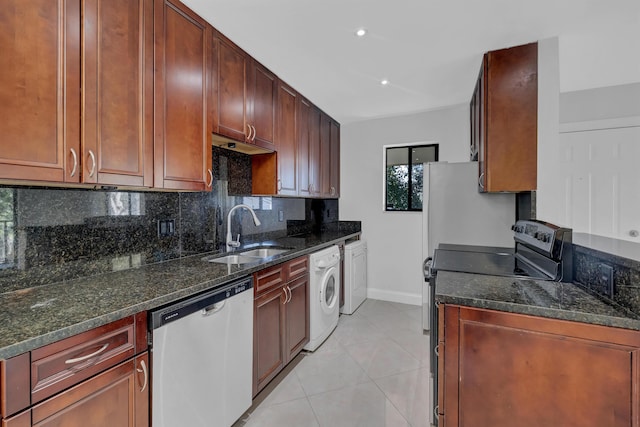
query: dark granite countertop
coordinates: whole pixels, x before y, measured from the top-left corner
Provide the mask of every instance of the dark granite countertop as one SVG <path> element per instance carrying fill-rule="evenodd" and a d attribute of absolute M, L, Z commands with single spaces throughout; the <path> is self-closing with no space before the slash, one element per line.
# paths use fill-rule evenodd
<path fill-rule="evenodd" d="M 632 313 L 604 302 L 573 283 L 566 283 L 484 275 L 441 271 L 437 273 L 436 288 L 436 300 L 439 302 L 523 314 L 629 329 L 640 330 L 640 319 Z"/>
<path fill-rule="evenodd" d="M 325 247 L 358 236 L 360 231 L 326 231 L 298 236 L 284 237 L 260 243 L 292 249 L 270 261 L 258 264 L 230 265 L 206 262 L 202 258 L 213 253 L 201 254 L 116 272 L 77 279 L 0 294 L 0 359 L 5 359 L 145 310 L 149 310 L 215 287 L 273 265 L 314 252 Z"/>

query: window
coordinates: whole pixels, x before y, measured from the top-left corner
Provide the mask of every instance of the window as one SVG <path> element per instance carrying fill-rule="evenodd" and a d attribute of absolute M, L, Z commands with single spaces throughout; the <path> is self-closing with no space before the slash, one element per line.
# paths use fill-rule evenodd
<path fill-rule="evenodd" d="M 438 144 L 429 144 L 427 145 L 389 146 L 384 146 L 385 170 L 385 211 L 421 211 L 423 198 L 423 163 L 438 161 Z"/>
<path fill-rule="evenodd" d="M 14 193 L 12 189 L 2 188 L 0 191 L 0 269 L 5 268 L 12 267 L 14 263 L 15 255 L 14 215 Z"/>

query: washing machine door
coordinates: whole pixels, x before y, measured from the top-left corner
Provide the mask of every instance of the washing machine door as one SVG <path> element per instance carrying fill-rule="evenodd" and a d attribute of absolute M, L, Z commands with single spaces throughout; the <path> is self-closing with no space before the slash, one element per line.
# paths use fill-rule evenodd
<path fill-rule="evenodd" d="M 325 314 L 331 314 L 335 309 L 338 303 L 339 287 L 339 272 L 336 267 L 330 267 L 325 273 L 322 278 L 320 289 L 320 306 Z"/>

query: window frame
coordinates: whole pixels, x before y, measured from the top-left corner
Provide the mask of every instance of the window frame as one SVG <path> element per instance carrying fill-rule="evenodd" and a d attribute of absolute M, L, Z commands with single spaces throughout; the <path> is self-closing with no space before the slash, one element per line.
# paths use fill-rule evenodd
<path fill-rule="evenodd" d="M 396 209 L 387 209 L 387 149 L 404 148 L 408 149 L 408 163 L 410 167 L 412 164 L 412 148 L 421 147 L 435 147 L 435 161 L 439 161 L 439 143 L 436 141 L 421 141 L 423 142 L 418 142 L 398 144 L 389 144 L 383 146 L 382 163 L 382 204 L 383 212 L 422 212 L 424 208 Z M 409 184 L 407 198 L 408 196 L 409 206 L 411 203 L 411 173 L 409 173 Z"/>

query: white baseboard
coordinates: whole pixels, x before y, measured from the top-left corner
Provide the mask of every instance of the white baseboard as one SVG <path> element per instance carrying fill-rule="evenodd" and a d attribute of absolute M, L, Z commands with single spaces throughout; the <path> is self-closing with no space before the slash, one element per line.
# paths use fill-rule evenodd
<path fill-rule="evenodd" d="M 422 294 L 417 294 L 402 292 L 385 290 L 369 288 L 367 288 L 367 297 L 373 299 L 395 302 L 419 306 L 423 305 L 422 304 Z"/>

